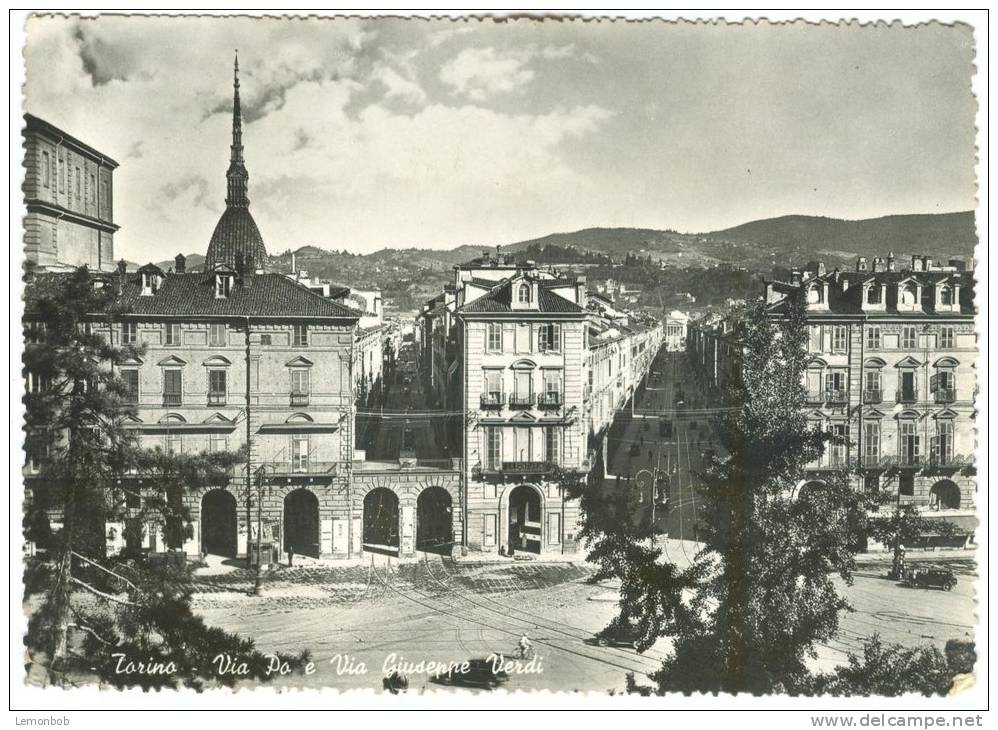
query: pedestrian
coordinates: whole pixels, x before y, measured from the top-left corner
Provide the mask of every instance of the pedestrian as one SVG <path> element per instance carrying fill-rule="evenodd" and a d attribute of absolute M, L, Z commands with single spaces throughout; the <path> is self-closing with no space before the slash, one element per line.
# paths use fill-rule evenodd
<path fill-rule="evenodd" d="M 289 544 L 288 553 L 288 563 L 289 567 L 293 567 L 294 549 L 293 545 Z"/>

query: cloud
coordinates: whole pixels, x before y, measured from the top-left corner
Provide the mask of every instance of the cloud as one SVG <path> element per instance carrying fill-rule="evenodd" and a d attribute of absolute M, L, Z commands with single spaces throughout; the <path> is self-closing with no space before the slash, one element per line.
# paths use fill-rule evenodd
<path fill-rule="evenodd" d="M 457 56 L 442 67 L 439 79 L 453 89 L 454 93 L 464 94 L 473 100 L 480 101 L 498 93 L 509 93 L 523 88 L 533 80 L 535 75 L 534 71 L 526 67 L 530 55 L 521 53 L 501 57 L 493 47 L 485 48 L 465 48 Z"/>
<path fill-rule="evenodd" d="M 415 82 L 403 76 L 393 68 L 383 65 L 377 67 L 372 75 L 372 79 L 382 84 L 386 89 L 386 99 L 396 99 L 413 104 L 420 105 L 427 103 L 427 96 L 423 89 Z"/>

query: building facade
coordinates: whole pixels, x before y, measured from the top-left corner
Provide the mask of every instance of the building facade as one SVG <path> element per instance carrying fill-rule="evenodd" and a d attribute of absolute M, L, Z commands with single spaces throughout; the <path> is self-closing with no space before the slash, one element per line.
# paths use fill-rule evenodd
<path fill-rule="evenodd" d="M 820 484 L 823 473 L 846 471 L 857 488 L 895 492 L 900 503 L 915 503 L 929 515 L 949 519 L 971 532 L 977 486 L 975 477 L 977 361 L 973 278 L 961 261 L 939 267 L 929 257 L 916 256 L 903 268 L 892 255 L 886 258 L 858 259 L 854 271 L 828 271 L 820 264 L 810 271 L 794 272 L 790 282 L 767 282 L 766 299 L 772 316 L 783 316 L 794 296 L 804 302 L 808 332 L 808 364 L 805 379 L 808 419 L 814 426 L 846 438 L 847 445 L 830 445 L 820 459 L 808 466 L 812 481 Z M 741 349 L 731 323 L 721 320 L 692 327 L 688 342 L 690 355 L 702 368 L 709 383 L 721 390 L 739 371 Z"/>
<path fill-rule="evenodd" d="M 27 211 L 24 223 L 24 246 L 26 261 L 43 271 L 65 271 L 85 265 L 92 271 L 111 271 L 115 265 L 113 236 L 118 229 L 113 217 L 113 173 L 119 164 L 108 156 L 42 119 L 26 113 L 23 134 L 25 177 L 23 189 Z"/>

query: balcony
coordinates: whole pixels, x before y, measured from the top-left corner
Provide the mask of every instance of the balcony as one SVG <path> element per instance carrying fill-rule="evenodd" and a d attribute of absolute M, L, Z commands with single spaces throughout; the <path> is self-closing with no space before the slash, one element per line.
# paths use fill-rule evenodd
<path fill-rule="evenodd" d="M 897 403 L 906 404 L 913 404 L 918 402 L 917 395 L 914 390 L 904 389 L 896 391 L 896 399 Z"/>
<path fill-rule="evenodd" d="M 482 393 L 480 399 L 482 410 L 500 410 L 503 406 L 505 402 L 505 396 L 500 393 Z"/>
<path fill-rule="evenodd" d="M 863 403 L 868 404 L 878 404 L 882 402 L 882 390 L 878 389 L 867 389 L 863 391 Z"/>
<path fill-rule="evenodd" d="M 290 393 L 290 405 L 294 407 L 299 406 L 307 406 L 309 403 L 309 393 Z"/>
<path fill-rule="evenodd" d="M 844 404 L 848 402 L 848 394 L 846 390 L 838 389 L 826 389 L 825 394 L 825 402 L 831 404 Z"/>
<path fill-rule="evenodd" d="M 128 391 L 123 394 L 122 399 L 122 403 L 132 405 L 137 405 L 139 401 L 138 395 L 138 391 Z"/>
<path fill-rule="evenodd" d="M 324 476 L 331 476 L 336 474 L 338 462 L 316 461 L 309 459 L 296 459 L 270 462 L 266 462 L 259 467 L 265 477 Z"/>
<path fill-rule="evenodd" d="M 562 404 L 561 394 L 556 392 L 551 392 L 549 393 L 543 393 L 538 396 L 538 408 L 547 410 L 560 408 Z"/>
<path fill-rule="evenodd" d="M 207 398 L 207 404 L 210 406 L 222 406 L 226 405 L 226 394 L 218 392 L 209 392 Z"/>
<path fill-rule="evenodd" d="M 525 461 L 507 462 L 503 461 L 501 470 L 503 474 L 514 476 L 527 476 L 544 475 L 549 473 L 553 470 L 554 466 L 553 462 L 543 461 Z"/>
<path fill-rule="evenodd" d="M 182 405 L 182 393 L 164 393 L 163 398 L 163 405 L 167 407 L 180 406 Z"/>
<path fill-rule="evenodd" d="M 898 465 L 903 468 L 917 468 L 923 466 L 927 460 L 921 455 L 914 454 L 910 453 L 902 453 L 898 459 Z"/>
<path fill-rule="evenodd" d="M 825 402 L 825 398 L 823 393 L 819 391 L 818 392 L 810 391 L 805 395 L 806 403 L 814 405 L 819 405 Z"/>
<path fill-rule="evenodd" d="M 510 407 L 514 409 L 529 409 L 534 405 L 535 399 L 533 395 L 534 394 L 524 395 L 515 394 L 515 395 L 510 396 L 509 403 Z"/>
<path fill-rule="evenodd" d="M 951 388 L 939 388 L 934 391 L 934 399 L 935 403 L 940 404 L 953 403 L 956 399 L 955 389 Z"/>

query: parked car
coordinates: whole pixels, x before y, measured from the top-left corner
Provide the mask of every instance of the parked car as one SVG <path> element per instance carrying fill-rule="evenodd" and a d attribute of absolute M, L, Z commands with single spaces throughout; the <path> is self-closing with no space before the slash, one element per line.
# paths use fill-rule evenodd
<path fill-rule="evenodd" d="M 957 580 L 951 570 L 944 568 L 930 567 L 928 568 L 913 568 L 908 571 L 905 582 L 909 587 L 916 588 L 930 588 L 937 587 L 949 592 L 957 584 Z"/>
<path fill-rule="evenodd" d="M 496 666 L 491 658 L 475 658 L 468 661 L 468 672 L 454 672 L 447 674 L 432 675 L 429 680 L 435 684 L 484 690 L 491 690 L 497 688 L 509 679 L 508 673 L 500 667 Z"/>
<path fill-rule="evenodd" d="M 641 632 L 633 621 L 617 617 L 610 624 L 595 635 L 593 640 L 600 646 L 625 646 L 636 649 L 638 641 L 641 637 Z"/>

